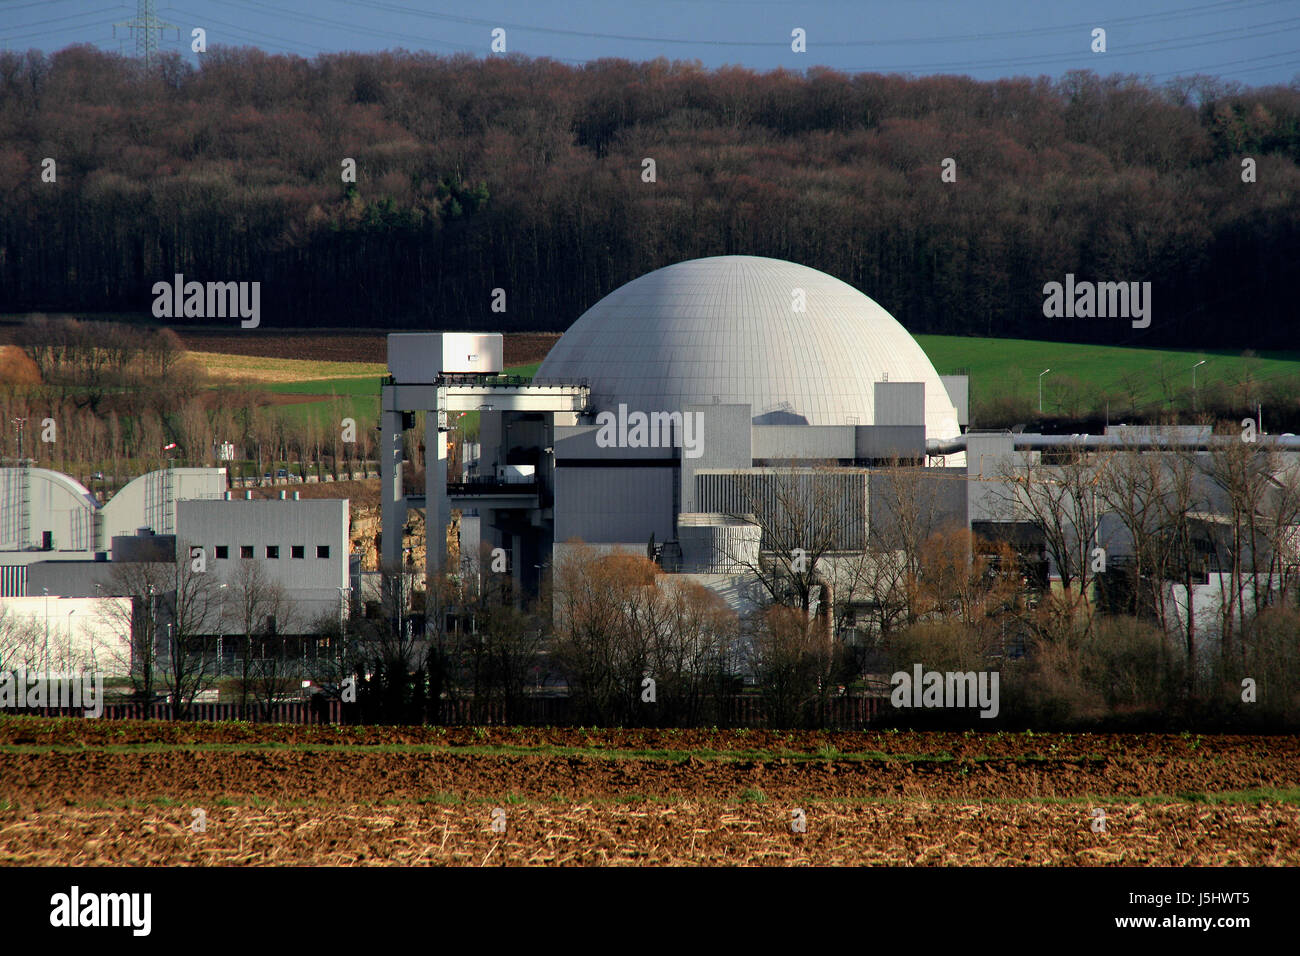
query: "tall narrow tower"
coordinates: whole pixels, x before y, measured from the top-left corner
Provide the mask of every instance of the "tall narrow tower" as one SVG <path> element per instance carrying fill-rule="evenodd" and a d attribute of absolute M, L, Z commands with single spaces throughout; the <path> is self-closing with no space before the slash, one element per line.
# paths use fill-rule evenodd
<path fill-rule="evenodd" d="M 137 13 L 134 19 L 114 24 L 114 35 L 118 26 L 129 30 L 135 39 L 135 56 L 142 60 L 147 70 L 155 60 L 158 52 L 158 39 L 164 30 L 175 29 L 179 39 L 179 29 L 176 25 L 158 20 L 155 11 L 155 0 L 137 0 Z"/>

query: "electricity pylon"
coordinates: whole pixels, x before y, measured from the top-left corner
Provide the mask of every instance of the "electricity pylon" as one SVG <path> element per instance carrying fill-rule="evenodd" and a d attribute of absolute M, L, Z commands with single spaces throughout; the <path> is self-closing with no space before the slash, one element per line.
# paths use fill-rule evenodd
<path fill-rule="evenodd" d="M 150 67 L 158 52 L 158 38 L 164 30 L 175 29 L 179 40 L 179 29 L 176 25 L 161 21 L 156 17 L 154 0 L 138 0 L 136 18 L 114 24 L 114 37 L 118 26 L 130 30 L 135 40 L 135 54 L 137 58 L 142 59 L 146 69 Z"/>

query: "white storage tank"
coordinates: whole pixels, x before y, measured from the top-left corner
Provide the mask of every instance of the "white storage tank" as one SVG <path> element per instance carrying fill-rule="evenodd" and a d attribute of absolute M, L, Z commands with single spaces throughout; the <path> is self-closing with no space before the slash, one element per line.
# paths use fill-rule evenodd
<path fill-rule="evenodd" d="M 690 573 L 741 573 L 757 565 L 761 541 L 761 529 L 757 524 L 721 514 L 683 513 L 678 517 L 678 539 L 681 547 L 682 571 Z"/>

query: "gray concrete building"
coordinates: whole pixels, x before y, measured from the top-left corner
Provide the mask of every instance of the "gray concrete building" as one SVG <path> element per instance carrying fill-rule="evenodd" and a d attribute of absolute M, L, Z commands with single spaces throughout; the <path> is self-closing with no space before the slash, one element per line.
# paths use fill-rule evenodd
<path fill-rule="evenodd" d="M 322 616 L 338 616 L 346 605 L 350 584 L 349 538 L 349 501 L 345 499 L 298 500 L 288 496 L 272 499 L 189 500 L 178 503 L 177 540 L 181 549 L 202 548 L 209 572 L 233 587 L 240 564 L 253 561 L 264 572 L 266 579 L 280 585 L 294 610 L 292 632 L 306 632 Z"/>

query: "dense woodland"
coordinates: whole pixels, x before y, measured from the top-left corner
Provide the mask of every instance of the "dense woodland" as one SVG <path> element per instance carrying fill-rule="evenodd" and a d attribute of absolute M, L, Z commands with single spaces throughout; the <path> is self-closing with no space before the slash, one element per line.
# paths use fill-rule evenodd
<path fill-rule="evenodd" d="M 483 59 L 405 53 L 323 55 L 311 61 L 245 49 L 214 48 L 196 70 L 173 53 L 145 73 L 138 62 L 84 46 L 55 53 L 0 53 L 0 312 L 149 312 L 153 283 L 180 274 L 203 281 L 261 280 L 262 327 L 425 327 L 520 330 L 563 329 L 603 294 L 650 269 L 701 255 L 744 253 L 798 260 L 846 280 L 876 299 L 912 331 L 1257 350 L 1296 345 L 1292 270 L 1300 247 L 1300 87 L 1242 88 L 1200 76 L 1157 87 L 1134 78 L 1092 75 L 980 82 L 962 78 L 707 70 L 693 63 L 601 61 L 582 67 L 518 57 Z M 1122 320 L 1044 318 L 1043 285 L 1069 272 L 1084 280 L 1153 282 L 1153 322 L 1143 331 Z M 495 287 L 507 292 L 507 313 L 490 311 Z M 941 182 L 941 162 L 956 159 L 957 182 Z M 1257 183 L 1242 182 L 1244 157 L 1257 161 Z M 56 159 L 57 181 L 42 182 L 43 158 Z M 356 184 L 340 176 L 344 158 L 356 160 Z M 642 181 L 644 158 L 656 162 L 657 182 Z"/>

